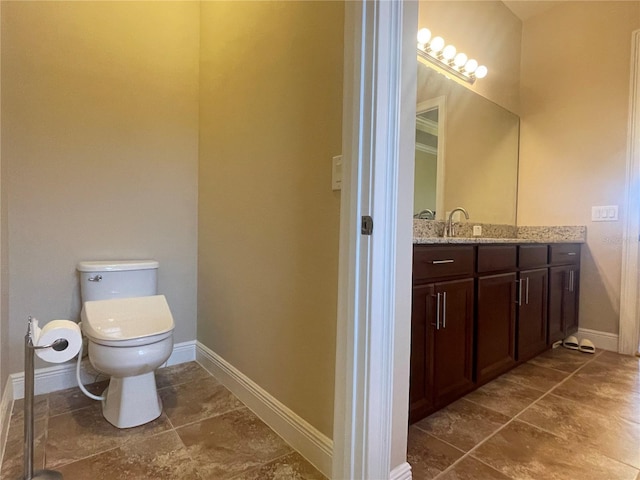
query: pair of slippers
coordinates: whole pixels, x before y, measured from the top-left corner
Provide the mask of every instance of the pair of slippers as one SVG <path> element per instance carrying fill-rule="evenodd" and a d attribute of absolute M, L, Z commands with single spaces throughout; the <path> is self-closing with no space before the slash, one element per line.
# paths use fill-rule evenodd
<path fill-rule="evenodd" d="M 595 347 L 593 343 L 589 340 L 584 338 L 579 341 L 575 336 L 571 335 L 564 340 L 562 344 L 564 347 L 573 350 L 577 350 L 581 352 L 586 353 L 595 354 Z"/>

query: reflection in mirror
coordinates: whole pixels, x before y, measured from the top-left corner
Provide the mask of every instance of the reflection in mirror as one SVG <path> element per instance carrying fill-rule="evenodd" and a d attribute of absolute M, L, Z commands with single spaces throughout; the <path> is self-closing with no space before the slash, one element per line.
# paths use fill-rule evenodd
<path fill-rule="evenodd" d="M 516 225 L 516 215 L 519 127 L 519 117 L 512 113 L 419 62 L 416 125 L 416 159 L 414 209 L 414 216 L 427 216 L 426 210 L 435 211 L 435 218 L 443 221 L 447 212 L 459 206 L 467 209 L 474 223 L 486 223 Z"/>
<path fill-rule="evenodd" d="M 416 115 L 415 175 L 414 180 L 414 217 L 419 218 L 435 220 L 437 212 L 443 208 L 444 190 L 444 127 L 446 114 L 445 97 L 442 96 L 417 104 Z"/>

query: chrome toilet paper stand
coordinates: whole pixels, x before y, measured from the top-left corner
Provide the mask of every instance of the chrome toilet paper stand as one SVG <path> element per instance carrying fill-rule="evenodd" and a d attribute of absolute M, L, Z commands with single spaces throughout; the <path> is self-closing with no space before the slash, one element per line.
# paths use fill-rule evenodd
<path fill-rule="evenodd" d="M 25 360 L 24 401 L 24 473 L 23 480 L 63 480 L 63 475 L 59 472 L 51 470 L 39 470 L 34 472 L 33 466 L 34 446 L 34 354 L 36 350 L 41 350 L 51 348 L 57 351 L 64 350 L 68 345 L 68 341 L 64 339 L 58 339 L 47 345 L 34 345 L 33 338 L 33 319 L 29 316 L 27 332 L 25 336 Z"/>

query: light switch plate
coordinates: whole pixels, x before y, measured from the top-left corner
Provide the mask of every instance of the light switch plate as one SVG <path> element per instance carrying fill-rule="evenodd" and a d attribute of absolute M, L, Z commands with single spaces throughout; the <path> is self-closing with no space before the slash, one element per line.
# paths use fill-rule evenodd
<path fill-rule="evenodd" d="M 605 222 L 618 221 L 618 205 L 611 205 L 607 206 L 592 206 L 592 215 L 591 219 L 595 222 Z"/>
<path fill-rule="evenodd" d="M 341 190 L 342 186 L 343 172 L 342 155 L 332 157 L 332 190 L 336 191 Z"/>

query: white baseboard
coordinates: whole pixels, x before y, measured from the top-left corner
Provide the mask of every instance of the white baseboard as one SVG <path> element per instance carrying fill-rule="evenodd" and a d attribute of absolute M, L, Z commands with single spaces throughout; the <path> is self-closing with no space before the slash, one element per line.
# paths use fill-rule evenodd
<path fill-rule="evenodd" d="M 606 350 L 616 352 L 618 351 L 618 334 L 612 334 L 612 333 L 582 328 L 580 328 L 576 334 L 579 340 L 585 338 L 591 341 L 595 346 L 598 349 Z"/>
<path fill-rule="evenodd" d="M 36 369 L 34 377 L 35 382 L 34 391 L 36 395 L 53 392 L 77 386 L 76 373 L 75 373 L 77 359 L 66 363 L 38 369 Z M 174 345 L 173 351 L 165 366 L 170 366 L 195 360 L 196 341 L 189 341 L 180 343 Z M 19 399 L 24 397 L 24 372 L 9 375 L 13 390 L 13 399 Z M 94 383 L 100 374 L 93 369 L 85 357 L 81 370 L 81 379 L 83 384 Z"/>
<path fill-rule="evenodd" d="M 13 385 L 10 379 L 8 377 L 4 390 L 3 388 L 2 398 L 0 402 L 0 465 L 2 465 L 6 446 L 11 415 L 14 401 L 13 394 Z"/>
<path fill-rule="evenodd" d="M 404 462 L 392 470 L 390 476 L 390 480 L 412 480 L 412 476 L 411 467 L 408 462 Z"/>
<path fill-rule="evenodd" d="M 314 427 L 217 354 L 198 341 L 196 347 L 196 360 L 215 377 L 271 428 L 329 479 L 331 477 L 333 441 Z"/>

